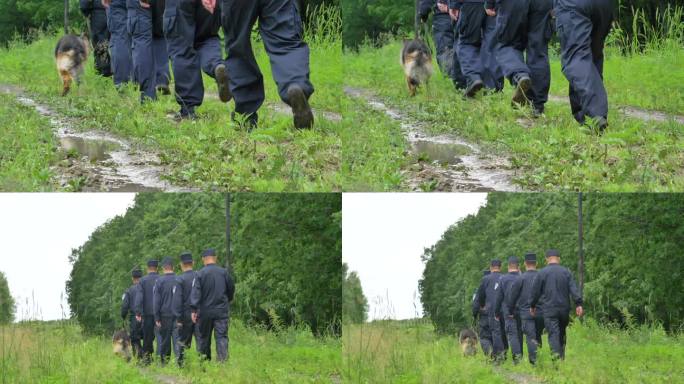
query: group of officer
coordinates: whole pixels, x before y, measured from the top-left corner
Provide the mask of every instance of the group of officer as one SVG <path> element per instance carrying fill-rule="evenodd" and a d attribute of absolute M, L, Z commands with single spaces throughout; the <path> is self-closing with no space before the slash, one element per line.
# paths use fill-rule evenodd
<path fill-rule="evenodd" d="M 162 366 L 170 359 L 172 343 L 178 365 L 183 366 L 185 350 L 190 348 L 193 334 L 196 338 L 197 350 L 203 359 L 211 360 L 211 336 L 213 331 L 215 336 L 217 361 L 223 362 L 228 359 L 228 335 L 230 304 L 234 298 L 235 286 L 231 277 L 225 269 L 217 265 L 216 253 L 214 249 L 206 249 L 202 254 L 203 268 L 198 271 L 193 271 L 193 259 L 191 254 L 187 252 L 180 255 L 180 267 L 182 272 L 179 276 L 174 273 L 174 263 L 172 257 L 165 257 L 161 263 L 163 275 L 157 273 L 159 264 L 157 260 L 148 260 L 147 265 L 147 275 L 142 276 L 142 271 L 138 269 L 132 271 L 133 283 L 122 296 L 121 314 L 122 318 L 129 321 L 129 330 L 133 353 L 142 363 L 149 364 L 154 350 L 154 341 L 157 340 L 157 350 Z"/>
<path fill-rule="evenodd" d="M 104 76 L 112 76 L 116 88 L 131 81 L 139 84 L 141 103 L 156 99 L 157 93 L 170 94 L 169 85 L 170 80 L 169 63 L 170 58 L 174 81 L 175 98 L 181 109 L 175 116 L 176 121 L 198 118 L 194 110 L 202 104 L 204 96 L 202 72 L 216 80 L 220 100 L 226 103 L 235 98 L 235 109 L 232 115 L 232 120 L 251 129 L 258 124 L 258 111 L 265 99 L 263 76 L 257 64 L 251 45 L 251 30 L 258 19 L 261 38 L 270 59 L 272 73 L 282 100 L 292 108 L 295 128 L 310 128 L 313 124 L 313 116 L 308 100 L 315 89 L 309 79 L 309 47 L 302 41 L 303 29 L 296 0 L 128 0 L 80 0 L 80 9 L 89 20 L 91 37 L 95 51 L 96 72 Z M 223 59 L 219 31 L 223 27 L 227 59 Z"/>
<path fill-rule="evenodd" d="M 429 14 L 433 12 L 433 32 L 438 63 L 442 71 L 450 77 L 458 89 L 463 89 L 465 97 L 472 98 L 483 88 L 498 91 L 502 90 L 505 76 L 514 88 L 512 103 L 516 107 L 531 104 L 534 117 L 541 115 L 548 98 L 550 83 L 550 70 L 548 52 L 548 45 L 553 33 L 554 26 L 560 40 L 562 70 L 569 82 L 569 94 L 572 114 L 580 124 L 592 122 L 602 132 L 607 126 L 608 102 L 603 80 L 603 47 L 613 19 L 613 0 L 420 0 L 419 13 L 422 22 L 427 21 Z"/>
<path fill-rule="evenodd" d="M 513 363 L 518 364 L 522 358 L 522 341 L 524 335 L 526 339 L 529 362 L 534 365 L 537 359 L 537 350 L 542 344 L 542 331 L 546 328 L 553 359 L 565 359 L 566 329 L 569 323 L 570 297 L 574 302 L 576 316 L 583 316 L 582 297 L 570 271 L 566 268 L 560 265 L 560 255 L 557 250 L 551 249 L 546 252 L 547 266 L 538 271 L 537 266 L 536 253 L 527 253 L 524 258 L 525 272 L 521 274 L 518 257 L 513 256 L 509 257 L 506 275 L 501 273 L 501 261 L 497 259 L 492 260 L 489 269 L 484 271 L 484 275 L 473 299 L 472 307 L 473 315 L 479 322 L 479 336 L 483 352 L 498 363 L 506 358 L 508 348 L 511 348 Z"/>

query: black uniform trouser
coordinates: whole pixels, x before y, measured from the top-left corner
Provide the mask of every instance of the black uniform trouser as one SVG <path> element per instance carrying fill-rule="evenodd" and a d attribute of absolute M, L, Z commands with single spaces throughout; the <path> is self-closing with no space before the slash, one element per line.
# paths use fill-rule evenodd
<path fill-rule="evenodd" d="M 211 360 L 211 336 L 213 331 L 216 341 L 216 347 L 217 361 L 226 361 L 228 357 L 228 346 L 229 342 L 228 337 L 229 318 L 222 316 L 214 316 L 207 314 L 201 314 L 198 321 L 199 333 L 199 353 L 207 360 Z"/>
<path fill-rule="evenodd" d="M 572 114 L 578 122 L 584 123 L 586 117 L 600 117 L 607 118 L 608 110 L 608 102 L 607 95 L 603 82 L 604 42 L 610 30 L 613 17 L 613 0 L 555 0 L 554 5 L 556 17 L 556 27 L 560 41 L 562 70 L 569 82 L 569 92 Z"/>
<path fill-rule="evenodd" d="M 459 19 L 457 23 L 458 39 L 458 56 L 462 72 L 467 79 L 468 85 L 478 80 L 482 80 L 487 88 L 499 90 L 503 89 L 503 74 L 495 56 L 495 52 L 498 48 L 498 42 L 496 38 L 496 18 L 487 16 L 482 3 L 467 2 L 461 5 Z"/>
<path fill-rule="evenodd" d="M 159 334 L 160 338 L 158 354 L 159 354 L 161 363 L 164 364 L 167 362 L 171 354 L 171 342 L 175 323 L 175 319 L 171 316 L 162 316 L 160 320 Z"/>
<path fill-rule="evenodd" d="M 307 98 L 315 91 L 309 79 L 309 47 L 302 40 L 303 31 L 300 17 L 295 0 L 221 0 L 222 24 L 225 33 L 226 63 L 230 78 L 230 88 L 235 100 L 235 113 L 256 116 L 256 112 L 262 104 L 265 96 L 264 91 L 263 77 L 255 59 L 251 44 L 251 34 L 253 25 L 259 20 L 259 32 L 270 60 L 272 74 L 277 85 L 280 98 L 288 104 L 287 91 L 292 84 L 300 86 Z"/>
<path fill-rule="evenodd" d="M 142 337 L 142 323 L 137 321 L 132 314 L 129 318 L 129 336 L 131 340 L 133 355 L 137 358 L 142 358 L 142 347 L 141 343 Z"/>
<path fill-rule="evenodd" d="M 502 328 L 500 319 L 496 319 L 495 315 L 489 315 L 488 320 L 492 339 L 493 353 L 493 357 L 498 358 L 502 357 L 505 350 L 503 339 Z"/>
<path fill-rule="evenodd" d="M 537 110 L 543 111 L 544 105 L 547 101 L 551 78 L 548 51 L 548 44 L 552 36 L 553 30 L 551 15 L 552 0 L 521 0 L 519 1 L 502 1 L 497 11 L 497 37 L 500 45 L 496 54 L 497 60 L 500 64 L 504 75 L 508 78 L 512 85 L 515 85 L 515 76 L 519 74 L 528 74 L 532 82 L 532 87 L 526 94 Z"/>
<path fill-rule="evenodd" d="M 456 49 L 457 36 L 456 24 L 447 13 L 437 13 L 440 11 L 435 11 L 433 18 L 433 37 L 436 47 L 437 61 L 443 74 L 447 76 L 453 81 L 455 86 L 459 88 L 467 87 L 466 80 L 461 71 L 460 64 L 458 60 L 458 55 Z"/>
<path fill-rule="evenodd" d="M 569 318 L 568 311 L 556 311 L 549 314 L 544 313 L 544 324 L 547 330 L 550 347 L 555 359 L 556 358 L 564 359 L 565 355 L 566 337 L 566 329 L 569 323 Z"/>
<path fill-rule="evenodd" d="M 154 315 L 142 315 L 142 328 L 143 342 L 142 346 L 143 358 L 146 362 L 150 361 L 152 353 L 154 352 L 154 342 L 157 331 L 156 329 Z"/>
<path fill-rule="evenodd" d="M 179 366 L 183 364 L 185 352 L 185 350 L 190 348 L 192 344 L 192 338 L 196 331 L 196 325 L 192 321 L 190 315 L 186 315 L 181 320 L 181 326 L 174 326 L 175 351 L 174 352 L 176 356 L 177 360 Z"/>
<path fill-rule="evenodd" d="M 214 70 L 216 66 L 223 63 L 220 40 L 218 34 L 220 27 L 220 9 L 215 10 L 214 14 L 209 13 L 202 5 L 200 1 L 190 0 L 166 0 L 166 8 L 164 14 L 164 32 L 172 62 L 172 66 L 175 83 L 175 96 L 182 113 L 189 113 L 202 103 L 204 95 L 204 88 L 202 80 L 202 69 L 209 77 L 214 77 Z"/>
<path fill-rule="evenodd" d="M 98 8 L 93 10 L 89 17 L 90 19 L 90 36 L 92 44 L 94 48 L 95 67 L 97 74 L 107 77 L 112 76 L 111 66 L 111 62 L 109 54 L 109 41 L 110 35 L 107 24 L 107 17 L 105 9 Z"/>
<path fill-rule="evenodd" d="M 510 347 L 512 355 L 515 360 L 519 359 L 522 355 L 522 347 L 521 343 L 522 339 L 522 324 L 519 315 L 512 316 L 514 317 L 505 316 L 505 327 L 507 342 Z"/>
<path fill-rule="evenodd" d="M 532 318 L 528 315 L 524 318 L 522 318 L 522 329 L 526 339 L 529 362 L 533 364 L 536 362 L 537 354 L 537 349 L 542 347 L 542 334 L 544 327 L 544 320 L 542 316 L 538 314 L 536 317 Z"/>
<path fill-rule="evenodd" d="M 487 314 L 481 314 L 479 317 L 479 334 L 480 342 L 483 353 L 487 356 L 491 356 L 492 350 L 493 349 L 492 342 L 492 338 L 491 333 L 489 329 L 489 322 Z"/>

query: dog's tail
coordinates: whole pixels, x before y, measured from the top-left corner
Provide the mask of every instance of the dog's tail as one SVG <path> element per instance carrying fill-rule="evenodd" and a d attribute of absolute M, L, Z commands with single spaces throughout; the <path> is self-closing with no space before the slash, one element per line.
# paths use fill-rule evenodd
<path fill-rule="evenodd" d="M 56 61 L 57 69 L 63 82 L 62 96 L 66 96 L 66 95 L 70 90 L 71 84 L 74 79 L 72 75 L 72 70 L 74 66 L 74 50 L 70 50 L 65 52 L 57 52 L 56 57 Z"/>

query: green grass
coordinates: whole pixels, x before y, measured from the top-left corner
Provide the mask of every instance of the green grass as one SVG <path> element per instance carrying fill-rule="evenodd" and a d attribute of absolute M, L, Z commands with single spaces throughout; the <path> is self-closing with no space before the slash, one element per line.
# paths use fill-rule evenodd
<path fill-rule="evenodd" d="M 200 364 L 194 343 L 185 367 L 181 370 L 173 364 L 162 367 L 155 363 L 144 369 L 113 355 L 110 337 L 87 337 L 82 335 L 78 326 L 70 322 L 34 323 L 0 327 L 0 383 L 158 383 L 160 377 L 173 378 L 178 382 L 207 383 L 225 382 L 240 383 L 326 383 L 339 381 L 341 358 L 341 340 L 331 338 L 314 338 L 308 330 L 290 328 L 277 333 L 245 327 L 238 321 L 232 321 L 229 331 L 230 349 L 230 361 L 223 365 L 212 362 Z"/>
<path fill-rule="evenodd" d="M 0 137 L 0 191 L 21 191 L 30 190 L 45 191 L 53 189 L 52 173 L 48 167 L 57 160 L 56 142 L 52 135 L 49 121 L 41 116 L 32 108 L 24 106 L 16 102 L 13 97 L 0 92 L 0 126 L 2 130 Z M 21 120 L 15 117 L 22 115 Z"/>
<path fill-rule="evenodd" d="M 538 363 L 535 368 L 525 362 L 517 366 L 513 365 L 510 358 L 499 367 L 494 367 L 480 352 L 474 357 L 463 357 L 456 336 L 441 336 L 435 333 L 431 324 L 423 320 L 413 321 L 384 321 L 345 327 L 343 335 L 343 378 L 350 383 L 511 383 L 515 376 L 519 379 L 534 377 L 539 382 L 564 383 L 684 383 L 684 339 L 681 335 L 673 337 L 667 336 L 662 329 L 645 327 L 626 330 L 600 326 L 590 320 L 583 324 L 575 322 L 568 328 L 568 341 L 565 361 L 558 363 L 551 362 L 546 335 L 542 337 L 544 346 L 539 353 Z"/>
<path fill-rule="evenodd" d="M 54 66 L 53 51 L 59 36 L 47 35 L 27 46 L 16 42 L 8 49 L 0 50 L 0 83 L 19 85 L 33 97 L 60 113 L 76 121 L 80 129 L 98 129 L 111 132 L 159 152 L 163 163 L 171 169 L 169 180 L 177 184 L 195 186 L 205 189 L 269 191 L 327 191 L 340 190 L 342 183 L 339 176 L 341 139 L 339 131 L 341 123 L 326 119 L 318 113 L 314 130 L 294 130 L 290 116 L 265 106 L 259 111 L 260 127 L 251 133 L 238 129 L 229 117 L 234 103 L 226 105 L 217 100 L 216 83 L 206 75 L 204 81 L 207 94 L 215 96 L 206 99 L 198 111 L 201 118 L 196 122 L 174 123 L 166 116 L 179 108 L 172 96 L 160 96 L 159 101 L 139 106 L 137 93 L 132 86 L 119 96 L 109 79 L 95 75 L 91 55 L 82 85 L 66 97 L 60 97 L 61 82 Z M 311 80 L 316 90 L 309 101 L 316 112 L 340 112 L 341 82 L 341 45 L 339 37 L 339 12 L 332 8 L 324 8 L 317 14 L 325 14 L 326 19 L 313 26 L 319 30 L 327 28 L 329 35 L 321 37 L 305 35 L 311 50 Z M 266 104 L 273 106 L 281 103 L 271 73 L 269 59 L 256 34 L 253 46 L 264 77 L 266 89 Z M 10 114 L 8 118 L 21 122 L 29 112 L 21 110 Z M 24 182 L 22 190 L 36 190 L 32 182 Z M 4 126 L 1 135 L 8 135 Z M 8 150 L 3 146 L 0 151 Z"/>
<path fill-rule="evenodd" d="M 481 144 L 486 150 L 508 154 L 517 174 L 515 182 L 527 189 L 541 190 L 666 191 L 676 191 L 684 189 L 684 176 L 682 172 L 684 141 L 684 126 L 673 121 L 655 123 L 624 117 L 615 106 L 615 102 L 645 107 L 658 106 L 665 110 L 681 109 L 684 82 L 671 81 L 684 75 L 677 65 L 684 60 L 684 48 L 669 52 L 651 52 L 628 57 L 608 55 L 606 77 L 612 107 L 609 114 L 610 127 L 605 135 L 598 137 L 576 123 L 570 113 L 569 105 L 555 102 L 548 103 L 545 117 L 533 120 L 527 112 L 510 108 L 510 85 L 503 92 L 466 101 L 455 91 L 450 81 L 439 74 L 435 74 L 428 90 L 424 89 L 414 98 L 409 98 L 397 57 L 402 43 L 395 41 L 380 48 L 362 47 L 358 53 L 344 53 L 345 84 L 369 90 L 411 119 L 423 123 L 432 134 L 452 133 Z M 363 145 L 365 150 L 350 149 L 346 142 L 343 151 L 354 155 L 344 157 L 343 168 L 352 173 L 373 170 L 377 175 L 376 189 L 385 185 L 380 181 L 393 179 L 410 162 L 408 158 L 386 162 L 385 158 L 394 154 L 403 147 L 395 136 L 400 134 L 399 123 L 379 114 L 375 120 L 357 126 L 356 134 L 368 139 L 355 145 Z M 568 84 L 559 73 L 559 63 L 553 59 L 552 91 L 562 95 Z M 353 113 L 360 116 L 370 114 L 369 108 L 357 103 Z M 636 92 L 638 81 L 633 78 L 648 80 L 649 85 Z"/>

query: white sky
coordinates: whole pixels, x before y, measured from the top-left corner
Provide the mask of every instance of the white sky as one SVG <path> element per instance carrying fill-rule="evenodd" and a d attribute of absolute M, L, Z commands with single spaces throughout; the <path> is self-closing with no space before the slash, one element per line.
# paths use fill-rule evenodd
<path fill-rule="evenodd" d="M 7 277 L 11 293 L 17 303 L 16 320 L 21 320 L 27 317 L 48 320 L 63 318 L 60 306 L 60 297 L 63 293 L 64 316 L 69 317 L 69 308 L 66 300 L 65 285 L 71 270 L 68 258 L 72 249 L 82 245 L 96 228 L 117 215 L 124 214 L 127 208 L 132 205 L 135 195 L 131 193 L 25 193 L 21 194 L 0 194 L 0 269 Z M 27 308 L 26 301 L 27 297 L 29 303 Z"/>
<path fill-rule="evenodd" d="M 343 198 L 343 261 L 347 263 L 350 271 L 356 271 L 359 275 L 364 293 L 369 302 L 368 320 L 389 318 L 396 319 L 408 319 L 422 316 L 418 286 L 424 267 L 420 258 L 424 249 L 436 243 L 447 228 L 469 214 L 474 214 L 486 201 L 486 193 L 344 193 Z"/>

